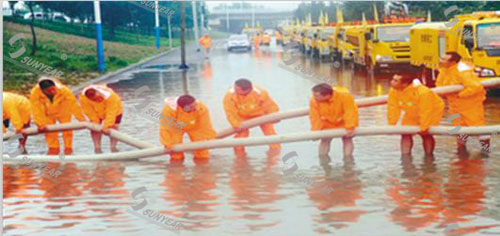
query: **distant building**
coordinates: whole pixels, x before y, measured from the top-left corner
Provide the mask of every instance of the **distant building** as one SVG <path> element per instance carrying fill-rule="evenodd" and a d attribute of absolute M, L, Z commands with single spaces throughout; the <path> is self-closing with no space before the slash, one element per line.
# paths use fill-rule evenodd
<path fill-rule="evenodd" d="M 209 12 L 208 24 L 211 28 L 216 29 L 220 31 L 226 31 L 227 21 L 226 19 L 229 19 L 229 33 L 240 33 L 247 23 L 250 28 L 252 25 L 253 18 L 256 26 L 257 22 L 265 29 L 270 28 L 274 28 L 285 20 L 293 20 L 293 11 L 282 11 L 270 9 L 261 9 L 263 8 L 255 9 L 248 8 L 242 9 L 223 9 L 214 9 Z"/>

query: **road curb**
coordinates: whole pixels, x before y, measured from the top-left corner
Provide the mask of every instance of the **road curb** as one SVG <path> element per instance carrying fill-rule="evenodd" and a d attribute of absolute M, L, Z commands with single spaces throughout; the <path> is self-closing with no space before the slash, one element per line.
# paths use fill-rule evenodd
<path fill-rule="evenodd" d="M 116 71 L 105 74 L 86 82 L 75 86 L 71 88 L 74 93 L 78 92 L 87 86 L 97 83 L 106 81 L 120 74 L 122 74 L 129 71 L 134 69 L 159 58 L 168 54 L 179 48 L 177 46 L 166 51 L 161 53 L 144 59 L 138 62 L 128 66 L 120 69 Z"/>

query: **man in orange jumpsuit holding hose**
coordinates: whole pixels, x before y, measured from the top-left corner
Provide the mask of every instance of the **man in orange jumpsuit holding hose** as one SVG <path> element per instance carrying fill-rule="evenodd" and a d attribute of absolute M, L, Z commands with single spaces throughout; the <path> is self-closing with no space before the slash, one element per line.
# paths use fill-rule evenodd
<path fill-rule="evenodd" d="M 200 45 L 203 47 L 205 58 L 208 58 L 208 55 L 210 51 L 211 47 L 211 39 L 209 35 L 208 34 L 204 34 L 199 40 Z"/>
<path fill-rule="evenodd" d="M 182 143 L 184 134 L 187 133 L 191 141 L 200 141 L 214 139 L 215 137 L 215 132 L 212 126 L 208 109 L 201 101 L 197 101 L 192 95 L 183 95 L 177 98 L 168 98 L 165 100 L 166 104 L 162 111 L 160 119 L 160 141 L 168 150 L 175 144 Z M 205 149 L 193 151 L 195 159 L 196 158 L 206 159 L 210 157 L 209 150 Z M 170 154 L 172 160 L 184 160 L 184 153 L 173 152 Z"/>
<path fill-rule="evenodd" d="M 342 138 L 343 142 L 343 152 L 344 156 L 349 157 L 353 155 L 354 148 L 353 139 L 352 137 L 355 129 L 358 125 L 358 109 L 353 97 L 345 87 L 336 87 L 332 88 L 329 84 L 323 83 L 317 85 L 312 88 L 313 95 L 310 100 L 309 111 L 309 115 L 311 126 L 311 130 L 316 131 L 321 130 L 345 128 L 348 134 Z M 321 142 L 319 148 L 319 156 L 327 156 L 330 150 L 330 146 L 332 138 L 321 139 Z"/>
<path fill-rule="evenodd" d="M 269 95 L 267 91 L 257 86 L 254 86 L 248 79 L 238 79 L 233 86 L 226 94 L 223 103 L 227 119 L 235 130 L 238 131 L 234 138 L 243 138 L 249 136 L 249 130 L 240 128 L 241 123 L 246 120 L 247 120 L 279 111 L 279 108 Z M 265 136 L 277 134 L 272 123 L 267 123 L 260 126 Z M 271 156 L 278 154 L 281 149 L 281 144 L 271 144 L 268 153 Z M 236 155 L 241 156 L 245 156 L 245 151 L 244 147 L 240 146 L 234 148 Z"/>
<path fill-rule="evenodd" d="M 44 131 L 47 125 L 54 124 L 58 121 L 61 123 L 70 123 L 73 115 L 80 121 L 85 121 L 85 118 L 77 101 L 71 90 L 53 78 L 45 77 L 41 77 L 39 80 L 37 85 L 31 90 L 30 99 L 34 120 L 38 127 L 38 131 Z M 58 155 L 60 151 L 58 136 L 58 132 L 46 132 L 45 135 L 49 149 L 47 155 Z M 65 155 L 72 155 L 73 132 L 72 130 L 62 131 L 65 149 L 64 151 Z"/>
<path fill-rule="evenodd" d="M 16 133 L 22 133 L 23 129 L 30 127 L 31 109 L 29 100 L 24 96 L 8 92 L 3 92 L 3 134 L 12 122 Z M 28 135 L 23 134 L 23 138 L 19 140 L 19 147 L 22 148 L 22 153 L 27 154 L 25 147 Z"/>
<path fill-rule="evenodd" d="M 445 56 L 440 59 L 440 67 L 439 74 L 436 81 L 436 86 L 463 85 L 465 89 L 460 92 L 447 95 L 446 98 L 448 101 L 450 109 L 450 115 L 459 114 L 458 118 L 451 121 L 454 126 L 484 126 L 485 124 L 484 108 L 483 103 L 486 98 L 486 92 L 480 81 L 469 66 L 464 63 L 460 62 L 461 56 L 455 52 L 447 52 Z M 482 147 L 482 152 L 485 154 L 489 153 L 490 140 L 488 136 L 479 136 L 479 141 Z M 457 137 L 457 145 L 459 153 L 466 153 L 466 143 L 468 136 Z"/>
<path fill-rule="evenodd" d="M 108 134 L 110 128 L 118 130 L 122 118 L 123 106 L 121 99 L 113 90 L 104 85 L 90 85 L 83 90 L 80 96 L 80 101 L 82 109 L 91 122 L 98 124 L 103 123 L 102 128 L 102 132 L 90 131 L 94 146 L 95 153 L 102 153 L 101 144 L 101 137 L 103 133 Z M 110 150 L 113 152 L 119 152 L 116 146 L 118 140 L 110 137 Z"/>
<path fill-rule="evenodd" d="M 444 103 L 440 97 L 427 87 L 421 84 L 417 79 L 413 80 L 410 74 L 395 74 L 391 82 L 391 88 L 388 95 L 387 119 L 389 125 L 396 125 L 400 117 L 402 111 L 404 111 L 404 116 L 402 120 L 402 125 L 420 125 L 420 135 L 423 141 L 423 146 L 426 156 L 432 156 L 435 146 L 435 140 L 433 136 L 428 133 L 429 128 L 439 124 L 444 112 Z M 411 151 L 413 146 L 413 142 L 412 135 L 402 135 L 401 144 L 401 151 L 403 155 L 411 155 Z"/>

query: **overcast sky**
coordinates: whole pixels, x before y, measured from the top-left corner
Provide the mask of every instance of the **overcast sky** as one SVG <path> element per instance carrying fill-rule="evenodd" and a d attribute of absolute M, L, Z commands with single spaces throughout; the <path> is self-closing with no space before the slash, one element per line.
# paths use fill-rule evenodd
<path fill-rule="evenodd" d="M 262 5 L 266 8 L 274 9 L 287 10 L 293 10 L 297 8 L 297 6 L 302 2 L 300 1 L 243 1 L 251 4 L 255 4 Z M 243 2 L 241 1 L 205 1 L 206 4 L 210 11 L 214 7 L 222 3 L 231 4 L 234 2 Z"/>

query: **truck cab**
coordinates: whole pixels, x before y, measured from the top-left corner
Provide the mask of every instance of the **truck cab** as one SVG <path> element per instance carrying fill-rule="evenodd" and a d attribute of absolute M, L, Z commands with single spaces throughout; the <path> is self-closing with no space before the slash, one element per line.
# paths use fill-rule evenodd
<path fill-rule="evenodd" d="M 330 47 L 329 42 L 330 37 L 334 36 L 335 34 L 335 27 L 320 27 L 317 31 L 317 32 L 314 45 L 314 56 L 321 59 L 330 57 Z"/>
<path fill-rule="evenodd" d="M 457 46 L 457 51 L 462 57 L 466 61 L 475 65 L 475 73 L 481 78 L 491 78 L 500 76 L 500 18 L 496 19 L 489 19 L 466 21 L 461 30 Z"/>
<path fill-rule="evenodd" d="M 317 27 L 308 27 L 305 33 L 305 38 L 304 42 L 305 52 L 308 54 L 312 54 L 314 47 L 315 40 L 317 33 Z"/>
<path fill-rule="evenodd" d="M 479 78 L 491 78 L 500 76 L 500 12 L 474 12 L 476 13 L 465 15 L 457 15 L 449 22 L 445 22 L 423 23 L 413 26 L 410 32 L 410 60 L 412 65 L 420 67 L 424 81 L 434 81 L 437 75 L 439 61 L 439 57 L 444 56 L 447 51 L 453 51 L 459 53 L 462 57 L 463 62 L 473 67 Z"/>

